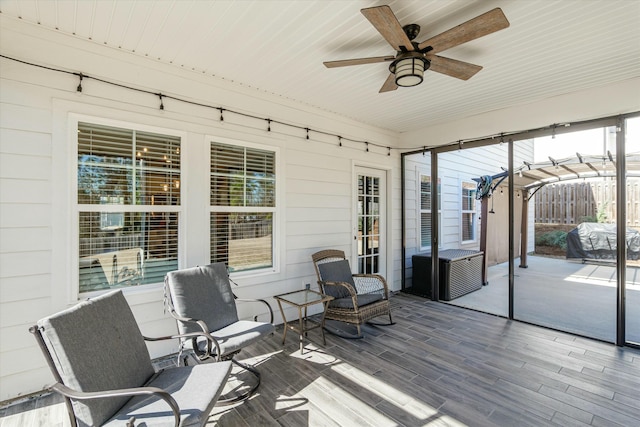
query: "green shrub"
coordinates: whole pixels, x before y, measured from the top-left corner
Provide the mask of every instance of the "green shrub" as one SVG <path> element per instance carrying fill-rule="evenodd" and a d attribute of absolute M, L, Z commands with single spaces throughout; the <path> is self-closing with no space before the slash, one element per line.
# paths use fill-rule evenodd
<path fill-rule="evenodd" d="M 566 250 L 567 245 L 566 242 L 567 232 L 558 230 L 540 234 L 536 236 L 536 245 L 543 246 L 556 246 Z"/>

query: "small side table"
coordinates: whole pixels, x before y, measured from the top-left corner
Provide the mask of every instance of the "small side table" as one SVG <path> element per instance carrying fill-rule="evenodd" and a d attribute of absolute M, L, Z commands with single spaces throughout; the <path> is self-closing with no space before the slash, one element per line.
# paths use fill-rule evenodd
<path fill-rule="evenodd" d="M 303 354 L 303 339 L 307 334 L 308 331 L 316 328 L 321 328 L 323 341 L 323 344 L 326 345 L 326 341 L 324 333 L 325 314 L 328 303 L 335 298 L 316 291 L 305 289 L 274 296 L 278 303 L 284 324 L 283 345 L 285 344 L 287 330 L 290 329 L 299 333 L 300 354 Z M 288 323 L 282 306 L 282 302 L 292 305 L 298 308 L 298 326 Z M 307 318 L 307 308 L 312 305 L 323 303 L 323 310 L 320 323 Z M 307 323 L 315 323 L 311 327 Z"/>

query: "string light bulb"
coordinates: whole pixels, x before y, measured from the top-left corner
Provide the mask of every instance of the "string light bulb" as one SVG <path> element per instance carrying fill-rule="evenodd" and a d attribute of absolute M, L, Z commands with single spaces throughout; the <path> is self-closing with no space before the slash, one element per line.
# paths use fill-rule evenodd
<path fill-rule="evenodd" d="M 79 76 L 79 83 L 76 90 L 81 93 L 83 90 L 82 86 L 83 74 L 81 73 L 77 76 Z"/>
<path fill-rule="evenodd" d="M 160 104 L 159 108 L 160 110 L 164 110 L 163 97 L 164 96 L 160 93 L 159 92 L 158 96 L 160 100 Z"/>

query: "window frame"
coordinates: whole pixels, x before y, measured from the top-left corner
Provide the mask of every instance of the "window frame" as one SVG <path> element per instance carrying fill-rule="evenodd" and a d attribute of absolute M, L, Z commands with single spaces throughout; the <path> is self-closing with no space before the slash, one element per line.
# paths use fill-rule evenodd
<path fill-rule="evenodd" d="M 416 188 L 417 196 L 417 215 L 416 219 L 417 223 L 417 231 L 416 236 L 417 242 L 417 246 L 420 252 L 428 251 L 431 250 L 431 243 L 427 246 L 422 246 L 422 232 L 423 228 L 422 219 L 423 214 L 431 215 L 431 206 L 425 209 L 422 208 L 422 177 L 426 176 L 431 183 L 431 174 L 430 170 L 425 170 L 417 169 L 417 184 Z M 441 235 L 442 223 L 442 182 L 440 178 L 438 178 L 438 182 L 436 188 L 438 199 L 438 234 Z M 439 237 L 438 242 L 438 248 L 442 247 L 441 239 Z M 431 224 L 427 224 L 430 230 Z"/>
<path fill-rule="evenodd" d="M 470 180 L 466 180 L 462 179 L 459 186 L 460 220 L 459 224 L 460 230 L 459 236 L 460 242 L 463 245 L 476 243 L 478 240 L 478 227 L 479 223 L 478 218 L 479 217 L 478 208 L 479 204 L 475 196 L 477 189 L 477 184 Z M 464 222 L 465 214 L 471 214 L 473 229 L 472 231 L 473 235 L 473 239 L 468 240 L 464 240 Z M 465 197 L 464 193 L 466 185 L 473 187 L 473 196 L 471 199 L 473 205 L 473 209 L 465 209 Z M 470 188 L 466 189 L 470 191 Z"/>
<path fill-rule="evenodd" d="M 154 212 L 174 213 L 178 215 L 177 238 L 177 263 L 179 268 L 184 265 L 185 253 L 184 234 L 187 202 L 184 197 L 187 193 L 188 169 L 185 164 L 185 153 L 187 134 L 183 131 L 121 120 L 117 120 L 100 117 L 69 113 L 69 138 L 70 142 L 69 157 L 69 175 L 70 189 L 69 200 L 70 204 L 69 227 L 70 233 L 69 256 L 71 296 L 72 301 L 87 298 L 91 298 L 117 288 L 111 288 L 80 292 L 80 235 L 79 224 L 81 212 L 121 213 Z M 84 204 L 78 203 L 78 150 L 79 146 L 78 127 L 81 122 L 104 126 L 119 128 L 140 132 L 159 134 L 180 138 L 180 205 L 125 205 L 118 205 Z M 125 294 L 149 292 L 159 290 L 163 285 L 163 280 L 152 283 L 119 287 Z"/>
<path fill-rule="evenodd" d="M 282 156 L 280 149 L 275 146 L 210 135 L 206 135 L 207 161 L 207 176 L 209 180 L 207 187 L 208 191 L 207 206 L 208 230 L 211 230 L 211 213 L 272 213 L 272 240 L 271 245 L 272 265 L 268 267 L 236 271 L 229 271 L 230 277 L 256 277 L 280 272 L 281 258 L 281 232 L 282 226 L 281 222 L 283 205 L 282 200 L 284 179 L 281 166 Z M 271 152 L 274 154 L 274 171 L 275 175 L 274 186 L 274 207 L 249 206 L 220 206 L 211 204 L 210 194 L 212 190 L 210 182 L 211 176 L 211 148 L 214 143 L 229 145 L 246 149 L 253 149 Z M 208 253 L 207 259 L 211 261 L 211 234 L 209 234 L 207 247 Z"/>

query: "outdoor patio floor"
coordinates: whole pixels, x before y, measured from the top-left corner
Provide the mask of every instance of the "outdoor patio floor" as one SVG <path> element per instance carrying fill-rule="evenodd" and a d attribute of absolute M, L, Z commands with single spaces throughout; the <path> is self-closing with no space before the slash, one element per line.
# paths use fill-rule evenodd
<path fill-rule="evenodd" d="M 576 261 L 536 256 L 528 256 L 528 268 L 518 268 L 519 260 L 516 259 L 514 289 L 514 318 L 528 322 L 610 342 L 615 342 L 616 332 L 616 304 L 617 298 L 615 265 L 606 263 L 583 263 Z M 508 317 L 508 262 L 488 268 L 488 285 L 478 290 L 453 300 L 449 303 L 456 305 Z M 640 267 L 628 267 L 626 271 L 626 302 L 627 308 L 626 329 L 627 341 L 640 343 Z"/>
<path fill-rule="evenodd" d="M 383 327 L 365 326 L 365 339 L 350 340 L 327 334 L 327 345 L 322 347 L 319 330 L 310 331 L 304 354 L 300 354 L 296 336 L 288 334 L 285 347 L 281 344 L 282 328 L 278 328 L 274 336 L 243 351 L 240 359 L 255 364 L 262 373 L 262 383 L 257 394 L 247 401 L 230 407 L 215 408 L 210 418 L 210 425 L 231 426 L 470 426 L 507 426 L 588 425 L 625 426 L 640 425 L 640 349 L 625 348 L 483 313 L 399 293 L 391 298 L 395 325 Z M 68 425 L 64 408 L 58 398 L 42 397 L 0 410 L 0 426 L 55 426 Z"/>

